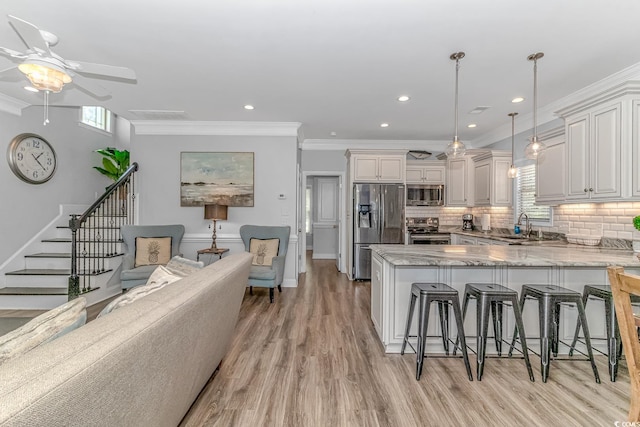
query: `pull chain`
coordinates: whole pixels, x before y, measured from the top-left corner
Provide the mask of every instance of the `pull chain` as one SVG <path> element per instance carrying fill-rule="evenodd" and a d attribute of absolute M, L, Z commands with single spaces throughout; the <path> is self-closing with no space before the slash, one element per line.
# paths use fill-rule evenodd
<path fill-rule="evenodd" d="M 49 99 L 49 93 L 51 93 L 47 90 L 45 91 L 44 92 L 44 121 L 43 125 L 45 126 L 50 122 L 49 119 L 48 115 Z"/>

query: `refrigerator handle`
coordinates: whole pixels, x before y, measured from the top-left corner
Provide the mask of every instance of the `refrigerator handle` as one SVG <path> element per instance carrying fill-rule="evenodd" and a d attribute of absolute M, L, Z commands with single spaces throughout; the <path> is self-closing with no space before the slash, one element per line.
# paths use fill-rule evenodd
<path fill-rule="evenodd" d="M 382 224 L 386 221 L 385 214 L 385 195 L 384 188 L 382 185 L 380 188 L 379 218 L 378 225 L 379 229 L 378 234 L 380 238 L 381 243 L 385 241 L 384 238 L 384 224 Z"/>

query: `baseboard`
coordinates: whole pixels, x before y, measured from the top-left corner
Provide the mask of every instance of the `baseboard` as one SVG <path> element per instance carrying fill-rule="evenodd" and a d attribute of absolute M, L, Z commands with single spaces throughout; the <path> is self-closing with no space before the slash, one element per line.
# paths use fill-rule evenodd
<path fill-rule="evenodd" d="M 287 278 L 283 279 L 282 287 L 297 287 L 297 281 L 294 279 L 285 279 Z"/>
<path fill-rule="evenodd" d="M 331 253 L 326 254 L 313 252 L 315 253 L 312 254 L 312 259 L 331 259 L 335 260 L 336 259 L 336 255 Z"/>

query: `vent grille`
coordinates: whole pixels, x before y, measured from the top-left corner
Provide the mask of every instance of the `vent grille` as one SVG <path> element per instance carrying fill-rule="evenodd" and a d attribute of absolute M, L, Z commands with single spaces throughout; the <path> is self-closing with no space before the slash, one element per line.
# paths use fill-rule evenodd
<path fill-rule="evenodd" d="M 487 110 L 491 108 L 490 106 L 478 106 L 473 109 L 474 110 L 469 111 L 468 115 L 469 114 L 480 114 Z"/>
<path fill-rule="evenodd" d="M 186 111 L 176 110 L 127 110 L 134 115 L 139 119 L 150 120 L 182 120 L 187 119 Z"/>

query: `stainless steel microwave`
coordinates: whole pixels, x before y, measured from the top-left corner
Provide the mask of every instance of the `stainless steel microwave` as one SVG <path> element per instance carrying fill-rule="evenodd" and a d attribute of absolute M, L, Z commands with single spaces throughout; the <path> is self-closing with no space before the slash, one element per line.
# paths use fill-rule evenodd
<path fill-rule="evenodd" d="M 431 185 L 411 184 L 407 184 L 407 189 L 406 206 L 444 206 L 444 185 Z"/>

